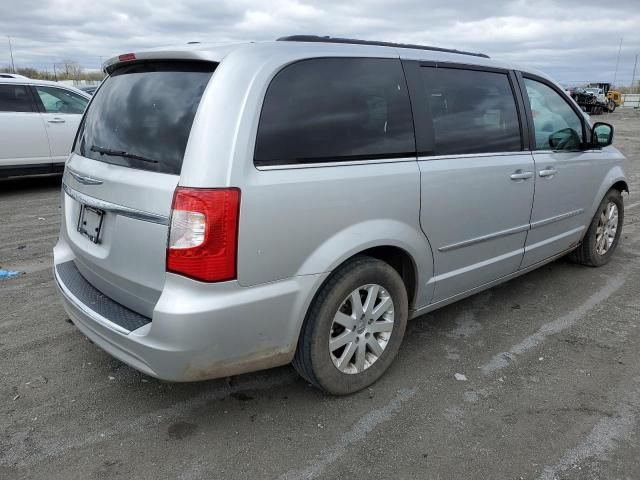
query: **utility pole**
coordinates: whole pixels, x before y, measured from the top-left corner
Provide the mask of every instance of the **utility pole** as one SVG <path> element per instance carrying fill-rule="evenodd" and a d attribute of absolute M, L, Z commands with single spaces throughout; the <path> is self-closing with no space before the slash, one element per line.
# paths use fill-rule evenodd
<path fill-rule="evenodd" d="M 53 64 L 54 76 L 55 81 L 58 82 L 56 67 L 55 61 Z"/>
<path fill-rule="evenodd" d="M 8 40 L 10 53 L 11 59 L 12 69 L 12 73 L 16 73 L 15 69 L 14 60 L 12 52 L 12 48 L 10 36 L 7 36 Z"/>
<path fill-rule="evenodd" d="M 634 93 L 635 89 L 635 80 L 636 70 L 638 59 L 638 54 L 635 55 L 635 60 L 633 69 L 631 85 L 630 93 Z"/>
<path fill-rule="evenodd" d="M 615 89 L 615 86 L 619 64 L 621 54 L 621 50 L 623 41 L 623 37 L 621 37 L 618 54 L 617 57 L 616 66 L 613 79 L 612 85 Z"/>

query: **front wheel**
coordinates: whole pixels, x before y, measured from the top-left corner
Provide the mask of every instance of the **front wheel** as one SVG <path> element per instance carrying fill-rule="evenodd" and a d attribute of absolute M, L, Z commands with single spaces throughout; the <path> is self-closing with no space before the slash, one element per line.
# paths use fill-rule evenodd
<path fill-rule="evenodd" d="M 318 293 L 309 310 L 301 332 L 293 365 L 304 378 L 317 387 L 331 394 L 342 395 L 353 393 L 370 385 L 382 375 L 393 361 L 398 351 L 404 335 L 408 316 L 408 302 L 406 289 L 402 279 L 395 269 L 383 261 L 365 256 L 359 256 L 336 270 Z"/>
<path fill-rule="evenodd" d="M 612 189 L 605 195 L 594 216 L 581 245 L 571 254 L 571 258 L 578 263 L 589 266 L 601 266 L 609 262 L 618 244 L 622 229 L 624 217 L 624 205 L 622 195 L 618 190 Z"/>
<path fill-rule="evenodd" d="M 611 114 L 612 113 L 615 111 L 617 105 L 616 104 L 614 101 L 610 100 L 608 103 L 608 110 Z"/>

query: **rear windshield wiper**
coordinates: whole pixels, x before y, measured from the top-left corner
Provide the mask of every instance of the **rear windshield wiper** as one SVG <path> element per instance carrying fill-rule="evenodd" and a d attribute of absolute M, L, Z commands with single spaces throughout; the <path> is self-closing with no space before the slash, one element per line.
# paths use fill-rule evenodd
<path fill-rule="evenodd" d="M 150 163 L 158 163 L 158 161 L 137 155 L 129 153 L 125 151 L 118 150 L 101 147 L 96 145 L 92 145 L 90 149 L 92 151 L 98 153 L 102 155 L 117 156 L 128 158 Z"/>

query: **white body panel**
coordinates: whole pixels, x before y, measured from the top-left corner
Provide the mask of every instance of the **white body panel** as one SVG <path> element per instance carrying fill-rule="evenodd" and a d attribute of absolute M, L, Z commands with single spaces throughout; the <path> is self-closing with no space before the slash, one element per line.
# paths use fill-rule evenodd
<path fill-rule="evenodd" d="M 48 139 L 43 120 L 40 113 L 35 112 L 0 112 L 0 167 L 3 167 L 51 163 L 51 157 Z"/>
<path fill-rule="evenodd" d="M 82 115 L 75 114 L 49 113 L 42 113 L 41 115 L 45 126 L 50 148 L 52 161 L 53 163 L 64 162 L 68 157 L 72 147 L 73 141 L 82 117 Z"/>

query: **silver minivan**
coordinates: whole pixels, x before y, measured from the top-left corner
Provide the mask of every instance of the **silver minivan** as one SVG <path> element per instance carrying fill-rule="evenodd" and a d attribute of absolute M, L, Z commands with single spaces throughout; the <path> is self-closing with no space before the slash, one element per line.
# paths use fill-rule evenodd
<path fill-rule="evenodd" d="M 627 190 L 622 156 L 612 145 L 613 127 L 591 121 L 556 83 L 543 74 L 494 61 L 485 55 L 423 46 L 297 35 L 272 42 L 209 46 L 201 44 L 125 54 L 105 62 L 106 79 L 92 99 L 82 121 L 63 178 L 61 237 L 54 250 L 55 276 L 66 310 L 76 326 L 99 347 L 144 373 L 171 381 L 193 381 L 232 375 L 291 363 L 306 380 L 331 394 L 347 394 L 366 387 L 380 377 L 398 353 L 408 320 L 527 272 L 568 253 L 579 263 L 597 267 L 610 260 L 620 237 L 624 215 L 622 193 Z"/>

